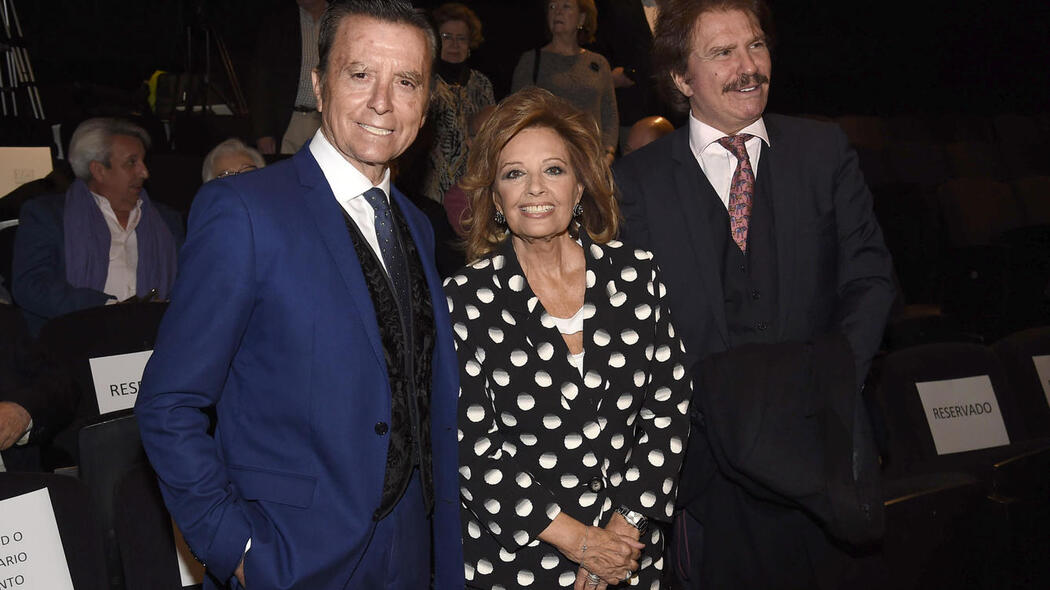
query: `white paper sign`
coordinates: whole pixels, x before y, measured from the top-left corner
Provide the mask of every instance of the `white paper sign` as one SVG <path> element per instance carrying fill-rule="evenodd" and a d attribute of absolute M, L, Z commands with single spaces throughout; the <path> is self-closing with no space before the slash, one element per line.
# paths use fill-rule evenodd
<path fill-rule="evenodd" d="M 93 379 L 100 415 L 121 410 L 132 408 L 136 401 L 143 372 L 146 364 L 152 354 L 152 350 L 88 359 Z"/>
<path fill-rule="evenodd" d="M 993 388 L 987 375 L 966 378 L 920 383 L 916 384 L 938 455 L 1002 446 L 1010 443 Z"/>
<path fill-rule="evenodd" d="M 172 519 L 172 525 L 174 534 L 175 544 L 178 560 L 182 587 L 202 584 L 205 572 L 205 567 L 193 557 L 189 547 L 185 541 L 181 532 Z"/>
<path fill-rule="evenodd" d="M 0 589 L 29 589 L 74 590 L 69 572 L 49 493 L 46 487 L 32 492 L 0 501 Z"/>
<path fill-rule="evenodd" d="M 1050 355 L 1040 355 L 1031 357 L 1035 365 L 1048 405 L 1050 405 Z"/>
<path fill-rule="evenodd" d="M 0 197 L 4 196 L 23 184 L 47 176 L 52 170 L 51 152 L 49 147 L 0 147 Z"/>

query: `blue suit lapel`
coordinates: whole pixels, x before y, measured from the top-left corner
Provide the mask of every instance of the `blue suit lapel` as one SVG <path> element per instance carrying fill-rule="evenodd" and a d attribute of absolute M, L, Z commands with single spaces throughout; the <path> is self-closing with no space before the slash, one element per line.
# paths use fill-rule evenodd
<path fill-rule="evenodd" d="M 385 374 L 386 367 L 381 338 L 371 296 L 364 278 L 363 272 L 349 236 L 342 210 L 316 161 L 308 149 L 304 148 L 293 156 L 301 184 L 307 189 L 303 195 L 304 205 L 314 219 L 320 237 L 326 247 L 348 290 L 346 312 L 359 315 L 378 363 L 382 366 Z"/>
<path fill-rule="evenodd" d="M 702 212 L 700 202 L 704 198 L 718 198 L 699 166 L 689 146 L 688 128 L 684 127 L 677 132 L 672 141 L 671 153 L 675 163 L 673 175 L 674 189 L 671 194 L 678 195 L 677 200 L 682 212 L 689 237 L 688 241 L 696 258 L 698 273 L 707 295 L 705 301 L 714 319 L 724 344 L 728 347 L 728 331 L 725 313 L 723 286 L 719 270 L 721 266 L 714 253 L 719 250 L 712 244 L 712 237 L 707 231 L 710 222 Z"/>

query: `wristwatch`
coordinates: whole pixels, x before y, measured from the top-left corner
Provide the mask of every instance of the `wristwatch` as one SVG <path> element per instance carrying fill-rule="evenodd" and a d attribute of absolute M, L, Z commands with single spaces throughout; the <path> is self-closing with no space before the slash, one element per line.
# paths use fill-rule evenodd
<path fill-rule="evenodd" d="M 625 506 L 621 505 L 615 512 L 623 517 L 626 521 L 629 524 L 640 531 L 640 533 L 644 533 L 648 526 L 648 519 L 642 514 L 632 510 Z"/>

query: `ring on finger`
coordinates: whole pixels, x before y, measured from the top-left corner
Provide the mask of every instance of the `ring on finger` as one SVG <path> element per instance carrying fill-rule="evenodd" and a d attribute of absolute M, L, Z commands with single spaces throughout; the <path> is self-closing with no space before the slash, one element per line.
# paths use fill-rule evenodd
<path fill-rule="evenodd" d="M 597 586 L 602 582 L 601 578 L 599 575 L 592 573 L 588 573 L 587 577 L 590 584 Z"/>
<path fill-rule="evenodd" d="M 632 570 L 627 569 L 625 573 L 623 580 L 626 581 L 630 579 L 633 575 L 633 574 Z"/>

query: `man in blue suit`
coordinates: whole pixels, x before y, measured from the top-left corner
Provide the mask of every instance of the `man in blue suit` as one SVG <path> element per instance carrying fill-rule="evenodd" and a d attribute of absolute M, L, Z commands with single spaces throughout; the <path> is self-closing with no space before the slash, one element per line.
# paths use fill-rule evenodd
<path fill-rule="evenodd" d="M 456 456 L 457 367 L 440 280 L 434 266 L 433 233 L 424 216 L 390 184 L 389 163 L 413 142 L 426 113 L 436 40 L 424 17 L 403 0 L 354 0 L 333 5 L 323 17 L 319 43 L 319 64 L 313 79 L 323 126 L 295 157 L 258 171 L 207 183 L 195 199 L 177 281 L 136 406 L 144 445 L 161 482 L 165 502 L 194 552 L 210 572 L 205 587 L 346 589 L 351 588 L 463 588 Z M 208 407 L 216 408 L 215 435 L 209 435 Z"/>

